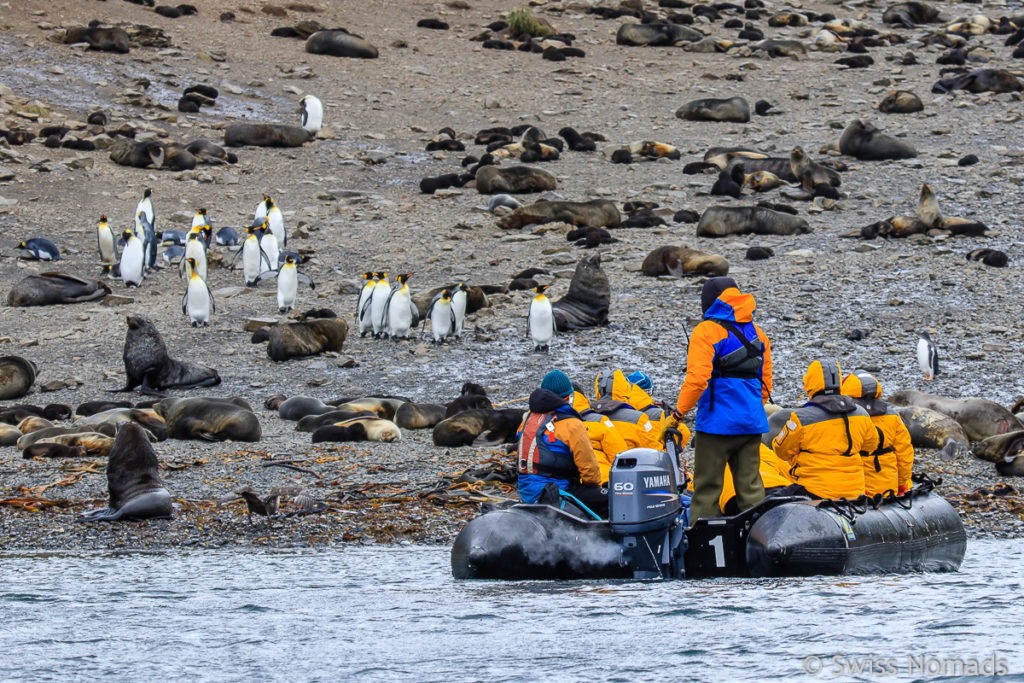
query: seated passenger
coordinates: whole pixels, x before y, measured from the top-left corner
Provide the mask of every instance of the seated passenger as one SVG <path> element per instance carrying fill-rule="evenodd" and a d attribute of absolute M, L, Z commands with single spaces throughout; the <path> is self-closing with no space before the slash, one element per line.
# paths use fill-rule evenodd
<path fill-rule="evenodd" d="M 590 439 L 600 471 L 600 478 L 602 486 L 606 486 L 610 470 L 616 456 L 628 448 L 625 442 L 613 423 L 605 416 L 591 409 L 587 398 L 577 390 L 573 394 L 571 403 L 573 407 L 581 416 Z"/>
<path fill-rule="evenodd" d="M 653 401 L 645 391 L 627 380 L 621 370 L 616 369 L 610 376 L 598 375 L 595 381 L 596 402 L 592 406 L 593 410 L 608 417 L 622 436 L 629 448 L 649 448 L 660 449 L 664 448 L 663 435 L 666 419 L 663 411 L 653 406 Z M 654 420 L 644 410 L 650 409 L 656 415 Z"/>
<path fill-rule="evenodd" d="M 873 452 L 878 446 L 878 434 L 867 413 L 850 398 L 839 393 L 842 379 L 840 367 L 835 360 L 821 361 L 815 360 L 809 367 L 803 378 L 804 388 L 810 401 L 792 413 L 789 420 L 772 442 L 772 449 L 776 455 L 790 463 L 789 475 L 799 488 L 816 498 L 857 498 L 865 493 L 864 471 L 860 458 L 860 451 Z"/>
<path fill-rule="evenodd" d="M 519 440 L 517 453 L 518 485 L 521 500 L 525 503 L 536 503 L 547 484 L 553 484 L 572 495 L 597 514 L 606 517 L 608 509 L 607 491 L 601 489 L 600 471 L 588 433 L 580 416 L 567 401 L 571 400 L 574 390 L 568 377 L 562 371 L 554 370 L 546 375 L 540 388 L 531 393 L 528 413 L 516 434 Z"/>
<path fill-rule="evenodd" d="M 789 468 L 788 464 L 777 456 L 768 446 L 760 444 L 760 474 L 766 498 L 782 494 L 790 494 L 788 489 L 793 483 L 786 473 Z M 723 485 L 723 492 L 719 499 L 719 506 L 724 516 L 733 516 L 740 512 L 735 497 L 734 483 L 730 469 L 726 463 Z"/>
<path fill-rule="evenodd" d="M 868 413 L 879 435 L 879 445 L 873 452 L 861 453 L 864 470 L 866 495 L 873 495 L 890 491 L 901 495 L 912 487 L 911 477 L 914 455 L 910 434 L 899 415 L 890 405 L 880 399 L 882 389 L 876 379 L 868 373 L 859 373 L 846 376 L 842 384 L 842 393 L 850 397 Z"/>

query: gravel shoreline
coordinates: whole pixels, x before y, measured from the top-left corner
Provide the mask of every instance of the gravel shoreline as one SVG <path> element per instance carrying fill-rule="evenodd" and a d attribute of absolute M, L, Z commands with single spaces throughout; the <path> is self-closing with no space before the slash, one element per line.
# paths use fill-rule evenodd
<path fill-rule="evenodd" d="M 435 3 L 336 3 L 313 15 L 289 9 L 283 19 L 216 0 L 200 5 L 200 15 L 172 21 L 134 4 L 28 0 L 1 24 L 5 127 L 38 128 L 105 108 L 116 126 L 126 122 L 176 138 L 221 140 L 223 124 L 239 118 L 294 123 L 300 94 L 314 93 L 324 101 L 328 138 L 288 150 L 241 148 L 239 164 L 178 173 L 114 166 L 105 153 L 27 146 L 0 147 L 0 165 L 12 178 L 0 183 L 0 292 L 49 265 L 15 260 L 12 245 L 32 235 L 52 238 L 65 254 L 57 269 L 97 278 L 94 226 L 101 213 L 123 229 L 144 188 L 152 187 L 159 229 L 186 229 L 196 208 L 207 207 L 215 225 L 244 225 L 261 193 L 270 191 L 282 206 L 295 248 L 315 252 L 304 269 L 318 284 L 316 292 L 300 291 L 299 309 L 328 306 L 351 321 L 362 271 L 414 272 L 413 291 L 456 281 L 505 284 L 519 270 L 538 265 L 554 272 L 553 296 L 564 295 L 574 264 L 590 250 L 570 246 L 559 233 L 502 232 L 472 186 L 431 196 L 419 194 L 419 178 L 456 171 L 464 154 L 483 152 L 467 140 L 467 152 L 424 152 L 425 143 L 445 125 L 465 135 L 490 126 L 534 123 L 551 135 L 564 125 L 601 132 L 612 143 L 654 139 L 679 146 L 683 160 L 614 165 L 598 153 L 565 152 L 558 161 L 539 165 L 559 179 L 554 198 L 652 201 L 671 211 L 784 200 L 777 191 L 736 201 L 706 196 L 714 177 L 682 175 L 681 166 L 714 145 L 743 145 L 783 154 L 800 144 L 815 158 L 852 118 L 867 118 L 918 146 L 919 158 L 897 162 L 859 162 L 848 157 L 837 209 L 813 213 L 808 203 L 792 202 L 815 230 L 810 235 L 697 238 L 687 224 L 611 231 L 621 242 L 599 248 L 613 292 L 609 327 L 555 337 L 550 355 L 533 354 L 524 335 L 529 296 L 520 292 L 491 296 L 492 305 L 469 319 L 465 340 L 435 349 L 422 339 L 396 343 L 350 337 L 342 354 L 274 364 L 241 328 L 250 317 L 277 317 L 274 288 L 242 289 L 240 273 L 210 265 L 217 310 L 209 328 L 191 329 L 179 311 L 182 282 L 166 267 L 131 291 L 110 280 L 116 298 L 103 302 L 39 308 L 0 308 L 0 355 L 22 355 L 40 366 L 37 388 L 19 402 L 80 404 L 123 385 L 122 347 L 127 313 L 144 313 L 154 320 L 173 355 L 216 367 L 222 386 L 171 395 L 244 397 L 255 407 L 264 429 L 261 443 L 248 445 L 168 441 L 155 446 L 177 506 L 175 520 L 89 527 L 73 519 L 105 498 L 102 464 L 66 486 L 52 486 L 39 495 L 60 505 L 36 511 L 0 506 L 0 549 L 165 548 L 218 545 L 326 546 L 352 542 L 448 543 L 477 505 L 419 499 L 438 480 L 496 456 L 494 449 L 435 449 L 427 432 L 405 432 L 402 442 L 311 448 L 309 438 L 261 407 L 271 394 L 317 396 L 399 394 L 418 401 L 447 402 L 465 380 L 485 385 L 493 401 L 517 405 L 553 366 L 589 388 L 597 371 L 643 367 L 654 379 L 657 397 L 673 402 L 684 373 L 686 333 L 698 320 L 701 279 L 644 278 L 636 271 L 647 252 L 666 244 L 684 244 L 728 258 L 731 275 L 758 300 L 758 320 L 773 342 L 777 402 L 796 404 L 805 365 L 820 355 L 837 356 L 844 368 L 874 371 L 887 392 L 910 387 L 952 397 L 980 396 L 1010 406 L 1024 391 L 1018 379 L 1024 336 L 1013 315 L 1023 294 L 1021 221 L 1024 149 L 1012 138 L 1020 97 L 984 94 L 929 95 L 939 48 L 899 45 L 874 49 L 875 66 L 850 72 L 834 66 L 835 53 L 812 52 L 798 60 L 770 60 L 743 53 L 698 54 L 675 48 L 630 48 L 614 45 L 618 21 L 603 21 L 571 4 L 543 3 L 533 11 L 576 36 L 587 57 L 554 64 L 533 54 L 484 50 L 468 39 L 509 7 L 489 0 L 460 11 Z M 1021 535 L 1024 525 L 1020 496 L 967 498 L 1002 481 L 990 463 L 971 459 L 948 463 L 923 450 L 914 468 L 944 478 L 943 494 L 957 505 L 972 537 Z M 973 217 L 994 229 L 987 237 L 860 241 L 840 236 L 891 215 L 912 213 L 920 183 L 930 182 L 949 215 Z M 210 501 L 246 483 L 261 491 L 282 483 L 301 483 L 329 502 L 353 486 L 395 484 L 334 502 L 325 514 L 249 524 L 240 503 L 218 508 Z M 54 27 L 84 24 L 93 18 L 158 26 L 171 37 L 172 51 L 136 47 L 128 56 L 93 53 L 48 41 Z M 345 26 L 379 46 L 379 60 L 348 60 L 305 54 L 300 41 L 266 38 L 272 28 L 311 17 L 327 26 Z M 784 113 L 741 124 L 680 121 L 673 112 L 689 99 L 733 96 L 769 100 Z M 0 449 L 0 500 L 67 478 L 89 462 L 26 462 L 13 447 Z M 929 384 L 921 381 L 914 356 L 917 329 L 930 328 L 942 352 L 943 374 Z M 216 106 L 188 116 L 173 109 L 184 86 L 206 82 L 222 90 Z M 914 90 L 926 104 L 919 115 L 879 115 L 875 105 L 893 87 Z M 880 24 L 881 9 L 808 2 L 805 8 Z M 965 253 L 980 246 L 1006 251 L 1011 266 L 999 270 L 964 260 Z M 950 15 L 1007 12 L 1003 5 L 935 3 Z M 998 67 L 1013 50 L 992 34 L 976 37 Z M 743 261 L 748 245 L 770 246 L 777 256 L 766 261 Z M 319 477 L 259 462 L 298 458 Z M 442 17 L 451 31 L 415 28 L 415 20 Z M 36 99 L 49 113 L 32 119 L 16 112 Z M 760 20 L 767 37 L 799 37 L 799 28 L 770 28 Z M 956 159 L 971 152 L 982 158 L 976 166 L 957 168 Z M 718 22 L 702 27 L 713 36 L 733 36 Z M 920 64 L 903 66 L 897 58 L 914 50 Z M 143 91 L 149 105 L 134 104 L 129 90 Z M 230 25 L 216 20 L 228 9 L 240 17 Z M 39 386 L 55 380 L 66 388 L 43 393 Z M 869 333 L 857 342 L 845 335 L 855 327 Z M 923 31 L 896 31 L 912 40 Z"/>

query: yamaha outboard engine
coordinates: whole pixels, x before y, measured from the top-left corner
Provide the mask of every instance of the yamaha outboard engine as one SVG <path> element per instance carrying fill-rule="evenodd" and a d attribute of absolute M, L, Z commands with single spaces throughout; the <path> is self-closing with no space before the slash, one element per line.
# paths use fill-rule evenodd
<path fill-rule="evenodd" d="M 684 525 L 680 517 L 681 507 L 679 492 L 678 467 L 673 454 L 653 449 L 639 448 L 622 452 L 616 458 L 609 475 L 609 522 L 612 533 L 622 545 L 623 560 L 632 570 L 635 578 L 683 578 L 683 556 L 686 545 Z"/>

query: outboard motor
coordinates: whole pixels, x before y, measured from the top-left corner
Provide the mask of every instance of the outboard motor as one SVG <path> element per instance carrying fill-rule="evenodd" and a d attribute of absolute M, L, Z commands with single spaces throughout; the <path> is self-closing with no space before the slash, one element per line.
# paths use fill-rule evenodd
<path fill-rule="evenodd" d="M 623 562 L 631 568 L 635 578 L 683 578 L 683 557 L 686 546 L 684 524 L 680 517 L 681 507 L 679 491 L 678 465 L 673 454 L 653 449 L 639 448 L 622 452 L 616 458 L 609 475 L 609 521 L 612 534 L 622 544 Z"/>

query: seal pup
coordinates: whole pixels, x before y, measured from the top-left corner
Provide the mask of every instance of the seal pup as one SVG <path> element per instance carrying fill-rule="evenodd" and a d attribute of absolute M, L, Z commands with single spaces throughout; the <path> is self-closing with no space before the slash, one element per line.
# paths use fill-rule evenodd
<path fill-rule="evenodd" d="M 966 255 L 966 260 L 971 261 L 979 261 L 989 266 L 998 268 L 1007 267 L 1009 260 L 1006 253 L 998 250 L 984 248 L 973 250 Z"/>
<path fill-rule="evenodd" d="M 159 464 L 156 455 L 143 430 L 139 425 L 130 422 L 121 426 L 108 456 L 107 471 L 109 502 L 107 508 L 87 513 L 77 520 L 84 522 L 111 521 L 162 518 L 170 518 L 172 513 L 171 497 L 159 476 Z"/>
<path fill-rule="evenodd" d="M 881 132 L 877 127 L 858 119 L 851 122 L 843 132 L 839 142 L 839 150 L 841 154 L 852 156 L 860 160 L 884 160 L 913 158 L 919 155 L 911 143 L 904 142 Z"/>
<path fill-rule="evenodd" d="M 314 432 L 320 427 L 363 417 L 376 418 L 381 416 L 372 411 L 336 409 L 332 407 L 331 411 L 317 415 L 308 415 L 300 419 L 296 422 L 295 431 L 300 432 Z"/>
<path fill-rule="evenodd" d="M 100 299 L 111 293 L 110 287 L 99 281 L 59 272 L 50 271 L 25 277 L 14 285 L 8 294 L 7 303 L 12 307 L 78 303 Z"/>
<path fill-rule="evenodd" d="M 36 378 L 36 369 L 33 363 L 22 357 L 10 355 L 0 357 L 0 400 L 7 400 L 19 398 L 27 394 L 34 383 Z"/>
<path fill-rule="evenodd" d="M 669 246 L 657 247 L 646 256 L 641 266 L 642 275 L 653 277 L 667 275 L 679 278 L 689 275 L 700 275 L 710 277 L 727 275 L 729 268 L 729 264 L 725 258 L 717 254 L 711 254 L 684 246 Z"/>
<path fill-rule="evenodd" d="M 359 434 L 358 426 L 362 428 L 363 438 L 368 441 L 392 442 L 401 440 L 401 431 L 399 427 L 389 420 L 378 418 L 355 418 L 349 420 L 319 427 L 312 434 L 312 443 L 358 440 L 352 437 Z"/>
<path fill-rule="evenodd" d="M 889 92 L 878 105 L 878 110 L 884 113 L 914 113 L 923 111 L 924 107 L 919 97 L 912 92 L 903 90 L 899 90 Z"/>
<path fill-rule="evenodd" d="M 153 323 L 146 316 L 132 314 L 126 317 L 127 329 L 123 357 L 127 377 L 125 388 L 110 391 L 121 392 L 130 391 L 138 387 L 142 392 L 151 394 L 166 389 L 183 389 L 218 385 L 221 380 L 216 370 L 186 361 L 177 361 L 169 356 L 165 343 Z"/>
<path fill-rule="evenodd" d="M 610 285 L 607 277 L 600 266 L 600 254 L 596 253 L 580 260 L 577 265 L 566 295 L 552 304 L 557 330 L 561 332 L 597 326 L 606 326 L 608 322 L 608 315 L 610 304 Z"/>
<path fill-rule="evenodd" d="M 168 437 L 181 440 L 234 441 L 257 442 L 261 437 L 261 427 L 257 416 L 253 413 L 250 405 L 243 399 L 235 397 L 230 399 L 207 398 L 168 398 L 157 403 L 154 410 L 163 417 L 167 425 Z"/>

